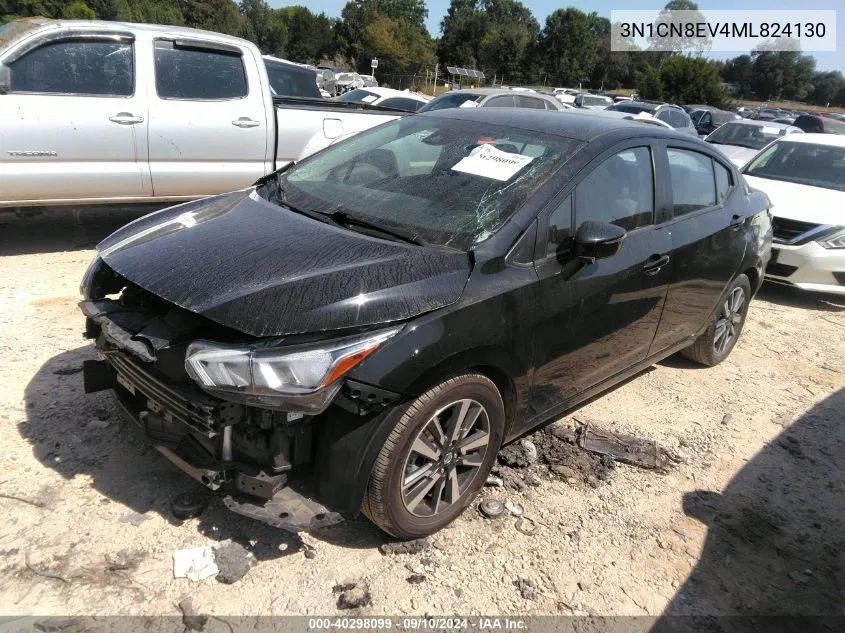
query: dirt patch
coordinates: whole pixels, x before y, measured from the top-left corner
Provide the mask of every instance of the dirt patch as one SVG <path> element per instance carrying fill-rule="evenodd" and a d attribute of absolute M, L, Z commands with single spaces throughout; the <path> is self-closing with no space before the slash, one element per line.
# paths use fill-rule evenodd
<path fill-rule="evenodd" d="M 500 451 L 497 464 L 493 470 L 493 474 L 501 478 L 506 489 L 517 491 L 522 491 L 529 487 L 539 486 L 542 480 L 556 480 L 563 481 L 570 485 L 578 485 L 596 488 L 603 482 L 609 481 L 617 465 L 611 457 L 597 455 L 586 451 L 575 444 L 575 435 L 571 428 L 563 425 L 553 425 L 526 437 L 523 441 L 514 443 L 505 447 Z"/>

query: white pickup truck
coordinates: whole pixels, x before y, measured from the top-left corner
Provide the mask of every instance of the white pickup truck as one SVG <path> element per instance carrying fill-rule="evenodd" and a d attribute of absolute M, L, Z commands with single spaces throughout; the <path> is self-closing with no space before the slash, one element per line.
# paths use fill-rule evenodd
<path fill-rule="evenodd" d="M 180 201 L 247 187 L 258 178 L 326 146 L 339 137 L 358 132 L 406 114 L 372 106 L 279 96 L 268 78 L 268 65 L 251 42 L 222 34 L 177 27 L 112 22 L 52 20 L 32 17 L 0 27 L 0 208 L 73 204 Z M 275 86 L 278 68 L 270 68 Z"/>

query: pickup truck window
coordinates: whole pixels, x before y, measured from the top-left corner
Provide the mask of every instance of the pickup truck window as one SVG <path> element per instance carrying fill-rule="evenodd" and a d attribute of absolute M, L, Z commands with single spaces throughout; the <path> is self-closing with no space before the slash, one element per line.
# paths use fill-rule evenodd
<path fill-rule="evenodd" d="M 673 195 L 674 216 L 677 217 L 716 205 L 716 189 L 713 162 L 710 157 L 698 152 L 669 147 L 667 151 Z"/>
<path fill-rule="evenodd" d="M 378 104 L 384 107 L 391 108 L 409 112 L 415 112 L 424 105 L 424 102 L 418 101 L 413 99 L 397 97 L 398 98 L 389 98 Z"/>
<path fill-rule="evenodd" d="M 86 40 L 68 40 L 46 44 L 29 52 L 12 63 L 10 70 L 10 91 L 15 92 L 74 95 L 129 96 L 134 93 L 133 44 L 124 42 L 101 42 Z"/>
<path fill-rule="evenodd" d="M 646 147 L 639 147 L 624 150 L 605 160 L 581 181 L 576 188 L 576 227 L 585 221 L 607 222 L 615 224 L 629 231 L 652 224 L 653 218 L 654 199 L 653 188 L 653 174 L 650 150 Z"/>
<path fill-rule="evenodd" d="M 175 46 L 173 41 L 158 40 L 155 44 L 155 64 L 156 88 L 158 96 L 164 99 L 197 100 L 225 100 L 242 98 L 248 95 L 248 84 L 241 55 L 219 50 Z"/>
<path fill-rule="evenodd" d="M 322 98 L 317 87 L 315 73 L 289 67 L 285 64 L 271 62 L 264 60 L 271 88 L 275 95 L 312 98 Z"/>

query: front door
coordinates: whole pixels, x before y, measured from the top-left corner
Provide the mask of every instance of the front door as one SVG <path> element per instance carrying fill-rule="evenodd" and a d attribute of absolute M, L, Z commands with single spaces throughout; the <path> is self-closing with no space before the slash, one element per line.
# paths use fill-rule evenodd
<path fill-rule="evenodd" d="M 154 43 L 155 90 L 150 99 L 149 159 L 155 196 L 193 196 L 223 193 L 248 186 L 268 171 L 268 127 L 275 122 L 266 120 L 265 96 L 255 62 L 248 48 L 212 42 L 158 39 Z"/>
<path fill-rule="evenodd" d="M 0 95 L 0 124 L 4 126 L 0 142 L 0 200 L 74 200 L 84 198 L 111 198 L 147 196 L 152 194 L 147 160 L 147 102 L 143 83 L 136 80 L 136 59 L 135 42 L 131 35 L 104 31 L 58 38 L 53 32 L 20 54 L 11 51 L 12 59 L 3 60 L 9 67 L 10 84 L 8 94 Z"/>
<path fill-rule="evenodd" d="M 539 317 L 535 347 L 536 374 L 531 407 L 536 414 L 571 403 L 580 394 L 645 359 L 658 326 L 667 290 L 671 266 L 669 259 L 670 237 L 667 229 L 655 225 L 655 187 L 652 148 L 648 146 L 631 146 L 603 155 L 581 182 L 550 211 L 544 233 L 545 249 L 536 265 L 539 277 L 538 306 Z M 628 230 L 618 254 L 586 264 L 574 257 L 572 242 L 575 229 L 586 220 L 611 222 Z"/>

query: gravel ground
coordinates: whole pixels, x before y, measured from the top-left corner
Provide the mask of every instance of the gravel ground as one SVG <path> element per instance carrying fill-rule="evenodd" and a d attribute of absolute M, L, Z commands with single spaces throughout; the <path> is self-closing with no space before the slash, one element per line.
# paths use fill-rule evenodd
<path fill-rule="evenodd" d="M 573 462 L 549 476 L 545 471 L 521 492 L 489 486 L 483 496 L 520 503 L 526 518 L 485 519 L 473 508 L 414 553 L 383 554 L 386 537 L 362 518 L 310 534 L 291 535 L 228 513 L 214 496 L 202 516 L 181 522 L 170 514 L 170 501 L 178 492 L 202 490 L 157 453 L 135 440 L 106 393 L 83 395 L 81 362 L 96 356 L 81 334 L 83 320 L 76 305 L 78 283 L 99 239 L 132 217 L 132 212 L 87 211 L 22 218 L 0 215 L 0 577 L 2 614 L 178 614 L 176 603 L 190 595 L 196 608 L 215 615 L 337 613 L 338 603 L 369 594 L 370 603 L 347 614 L 586 614 L 619 615 L 781 613 L 842 615 L 845 611 L 845 355 L 845 298 L 804 294 L 788 288 L 766 286 L 751 309 L 741 341 L 726 363 L 702 370 L 679 358 L 670 358 L 555 424 L 558 430 L 582 422 L 655 440 L 684 460 L 665 474 L 622 465 L 594 478 Z M 258 562 L 242 579 L 227 585 L 212 577 L 199 582 L 173 578 L 172 551 L 229 539 L 248 547 Z M 344 583 L 359 583 L 349 594 L 338 593 Z M 534 438 L 543 453 L 544 434 Z"/>

